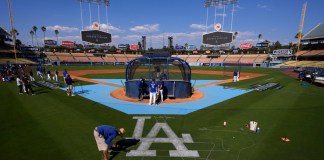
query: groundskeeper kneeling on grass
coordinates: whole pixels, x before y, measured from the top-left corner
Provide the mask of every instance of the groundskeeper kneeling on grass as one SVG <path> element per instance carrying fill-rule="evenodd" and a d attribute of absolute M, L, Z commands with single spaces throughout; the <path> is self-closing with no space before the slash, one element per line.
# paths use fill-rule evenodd
<path fill-rule="evenodd" d="M 94 130 L 94 135 L 98 148 L 99 151 L 103 151 L 104 160 L 108 160 L 109 154 L 108 155 L 108 150 L 112 149 L 116 145 L 112 144 L 112 140 L 118 136 L 124 136 L 122 135 L 126 132 L 124 128 L 121 128 L 117 129 L 116 127 L 105 125 L 100 125 L 102 126 L 97 126 Z"/>

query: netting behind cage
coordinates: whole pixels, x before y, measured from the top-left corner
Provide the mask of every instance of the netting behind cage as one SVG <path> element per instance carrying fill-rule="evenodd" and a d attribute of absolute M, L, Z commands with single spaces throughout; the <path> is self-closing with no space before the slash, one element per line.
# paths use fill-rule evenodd
<path fill-rule="evenodd" d="M 156 80 L 160 79 L 169 80 L 180 80 L 184 81 L 189 82 L 191 77 L 191 73 L 189 65 L 183 60 L 175 57 L 149 57 L 143 56 L 130 61 L 127 66 L 126 73 L 126 80 L 134 80 L 142 78 L 149 79 L 156 79 Z"/>

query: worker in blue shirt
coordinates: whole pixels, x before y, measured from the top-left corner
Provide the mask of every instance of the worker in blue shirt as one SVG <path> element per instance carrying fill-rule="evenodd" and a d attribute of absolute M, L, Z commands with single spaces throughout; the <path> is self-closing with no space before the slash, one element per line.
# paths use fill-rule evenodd
<path fill-rule="evenodd" d="M 63 77 L 66 78 L 66 77 L 68 73 L 68 72 L 65 68 L 63 72 Z"/>
<path fill-rule="evenodd" d="M 116 127 L 105 125 L 100 125 L 102 126 L 97 126 L 94 130 L 94 135 L 98 148 L 99 151 L 103 151 L 104 160 L 108 160 L 109 155 L 108 154 L 108 150 L 113 148 L 116 145 L 112 144 L 112 140 L 118 136 L 123 136 L 125 133 L 126 132 L 124 128 L 121 128 L 117 129 Z"/>

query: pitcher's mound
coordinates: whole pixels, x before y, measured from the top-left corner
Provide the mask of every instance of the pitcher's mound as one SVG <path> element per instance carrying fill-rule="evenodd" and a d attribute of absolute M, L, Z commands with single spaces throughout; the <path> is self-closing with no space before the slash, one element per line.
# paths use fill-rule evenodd
<path fill-rule="evenodd" d="M 138 99 L 132 98 L 127 97 L 123 88 L 119 88 L 111 92 L 110 95 L 111 97 L 124 101 L 132 102 L 145 103 L 149 103 L 149 98 L 143 99 L 142 101 L 138 101 Z M 195 101 L 200 99 L 204 97 L 204 95 L 201 91 L 195 90 L 191 97 L 187 98 L 182 98 L 170 99 L 168 98 L 161 102 L 162 104 L 165 103 L 179 103 Z"/>

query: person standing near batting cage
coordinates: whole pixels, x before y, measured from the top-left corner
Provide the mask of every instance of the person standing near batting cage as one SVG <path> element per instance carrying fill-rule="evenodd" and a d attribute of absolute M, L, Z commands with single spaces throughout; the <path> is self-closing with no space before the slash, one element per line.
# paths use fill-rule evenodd
<path fill-rule="evenodd" d="M 156 98 L 157 84 L 155 83 L 155 79 L 152 79 L 152 80 L 149 85 L 150 95 L 149 105 L 152 105 L 152 100 L 153 98 L 153 103 L 157 104 L 156 103 Z"/>
<path fill-rule="evenodd" d="M 140 78 L 138 82 L 138 92 L 139 90 L 138 99 L 140 101 L 144 100 L 143 99 L 145 89 L 144 88 L 145 79 L 141 77 Z"/>
<path fill-rule="evenodd" d="M 121 128 L 117 129 L 116 127 L 105 125 L 99 125 L 101 126 L 97 126 L 94 130 L 94 136 L 97 144 L 98 150 L 103 152 L 104 160 L 108 160 L 109 157 L 108 150 L 110 150 L 115 147 L 116 147 L 115 144 L 112 143 L 112 140 L 116 138 L 117 136 L 121 136 L 122 137 L 126 132 L 124 128 Z"/>
<path fill-rule="evenodd" d="M 162 99 L 160 99 L 162 103 L 164 99 L 163 94 L 164 82 L 162 78 L 161 77 L 158 85 L 158 86 L 159 97 Z"/>

